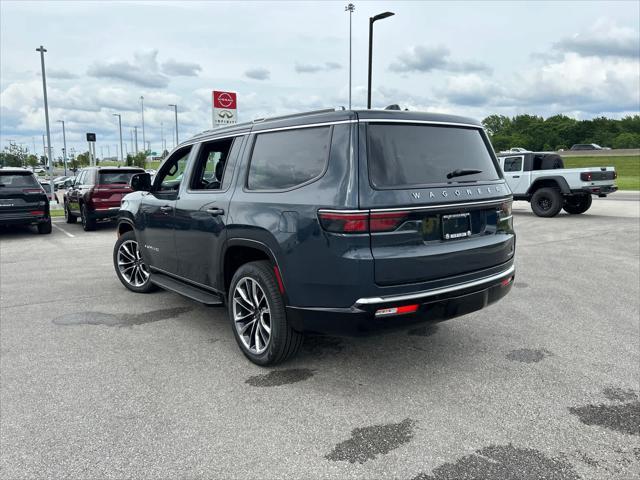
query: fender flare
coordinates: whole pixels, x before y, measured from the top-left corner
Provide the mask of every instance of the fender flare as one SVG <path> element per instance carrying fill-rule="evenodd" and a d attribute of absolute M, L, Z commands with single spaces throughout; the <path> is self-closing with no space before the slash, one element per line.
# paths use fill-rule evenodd
<path fill-rule="evenodd" d="M 560 189 L 562 194 L 570 194 L 571 190 L 565 178 L 561 176 L 546 176 L 544 177 L 540 177 L 535 180 L 531 185 L 527 191 L 527 195 L 532 195 L 535 190 L 537 190 L 537 184 L 544 181 L 552 181 L 556 183 Z"/>
<path fill-rule="evenodd" d="M 224 280 L 226 273 L 224 267 L 224 260 L 229 249 L 230 248 L 236 246 L 243 246 L 259 250 L 266 254 L 273 264 L 277 267 L 280 272 L 282 272 L 279 262 L 274 252 L 267 244 L 262 241 L 243 237 L 233 237 L 227 239 L 224 244 L 220 254 L 220 264 L 223 268 L 220 268 L 220 285 L 224 285 Z M 283 283 L 284 279 L 282 279 Z"/>

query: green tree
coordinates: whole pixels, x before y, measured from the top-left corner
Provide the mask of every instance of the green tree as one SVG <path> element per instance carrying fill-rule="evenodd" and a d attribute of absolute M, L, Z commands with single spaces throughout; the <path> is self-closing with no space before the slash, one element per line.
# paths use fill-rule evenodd
<path fill-rule="evenodd" d="M 636 133 L 624 132 L 615 137 L 612 143 L 612 147 L 617 149 L 636 148 L 640 148 L 640 134 Z"/>
<path fill-rule="evenodd" d="M 80 168 L 85 167 L 90 165 L 90 159 L 91 159 L 90 155 L 88 151 L 85 152 L 77 155 L 76 159 L 75 160 Z"/>
<path fill-rule="evenodd" d="M 9 144 L 11 145 L 6 146 L 2 152 L 0 152 L 0 165 L 7 167 L 21 167 L 25 166 L 27 158 L 27 150 L 21 146 L 14 143 Z"/>

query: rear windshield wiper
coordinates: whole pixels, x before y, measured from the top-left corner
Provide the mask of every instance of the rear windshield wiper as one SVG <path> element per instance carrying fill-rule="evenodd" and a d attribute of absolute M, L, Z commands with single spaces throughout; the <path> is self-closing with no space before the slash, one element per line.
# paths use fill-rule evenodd
<path fill-rule="evenodd" d="M 456 177 L 474 174 L 482 173 L 482 170 L 474 169 L 457 169 L 448 173 L 446 176 L 449 179 Z"/>

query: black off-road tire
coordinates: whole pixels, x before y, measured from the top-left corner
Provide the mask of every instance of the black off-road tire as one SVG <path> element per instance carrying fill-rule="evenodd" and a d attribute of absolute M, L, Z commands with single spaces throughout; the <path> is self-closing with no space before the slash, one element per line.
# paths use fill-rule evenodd
<path fill-rule="evenodd" d="M 137 293 L 148 293 L 156 290 L 159 288 L 150 281 L 150 277 L 148 277 L 142 285 L 135 285 L 128 279 L 124 276 L 119 264 L 119 254 L 120 250 L 124 244 L 135 244 L 137 249 L 139 247 L 134 231 L 129 231 L 121 235 L 120 235 L 114 246 L 113 255 L 113 261 L 115 270 L 118 278 L 125 287 L 130 290 Z M 148 268 L 143 262 L 143 264 L 148 274 Z"/>
<path fill-rule="evenodd" d="M 48 220 L 48 221 L 40 223 L 37 225 L 38 233 L 41 234 L 51 234 L 52 230 L 52 226 L 51 219 Z"/>
<path fill-rule="evenodd" d="M 69 211 L 69 207 L 67 203 L 65 203 L 64 206 L 64 212 L 65 220 L 67 224 L 75 224 L 77 221 L 77 217 L 74 215 Z"/>
<path fill-rule="evenodd" d="M 578 195 L 567 197 L 564 202 L 563 208 L 567 213 L 572 214 L 580 214 L 584 213 L 591 207 L 592 203 L 592 197 L 589 193 L 584 195 Z"/>
<path fill-rule="evenodd" d="M 554 188 L 541 188 L 533 194 L 531 201 L 531 207 L 534 214 L 540 217 L 545 217 L 547 218 L 556 216 L 559 213 L 563 206 L 563 198 L 560 192 Z"/>
<path fill-rule="evenodd" d="M 96 220 L 90 214 L 87 209 L 85 205 L 81 205 L 81 220 L 84 231 L 92 231 L 96 229 Z"/>
<path fill-rule="evenodd" d="M 286 312 L 284 300 L 274 273 L 273 267 L 269 261 L 256 261 L 244 264 L 234 274 L 229 291 L 228 310 L 232 331 L 241 350 L 246 357 L 255 364 L 262 366 L 271 366 L 281 363 L 295 355 L 302 345 L 304 336 L 291 327 L 286 316 Z M 271 332 L 265 351 L 258 354 L 250 350 L 242 340 L 234 319 L 234 295 L 239 282 L 249 279 L 257 282 L 265 296 L 270 312 L 270 322 Z"/>

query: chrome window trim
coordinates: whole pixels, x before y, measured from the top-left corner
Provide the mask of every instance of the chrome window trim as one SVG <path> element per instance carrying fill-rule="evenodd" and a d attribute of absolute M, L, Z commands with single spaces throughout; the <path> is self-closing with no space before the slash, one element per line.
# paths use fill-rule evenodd
<path fill-rule="evenodd" d="M 354 305 L 356 308 L 360 305 L 373 305 L 381 303 L 398 302 L 409 300 L 432 297 L 438 295 L 462 290 L 498 280 L 515 272 L 515 265 L 512 265 L 510 268 L 500 273 L 485 277 L 473 281 L 460 283 L 446 287 L 438 288 L 431 290 L 409 294 L 386 297 L 379 297 L 361 298 L 356 301 Z"/>
<path fill-rule="evenodd" d="M 352 120 L 332 121 L 319 123 L 294 125 L 285 127 L 278 127 L 267 129 L 263 129 L 259 130 L 255 129 L 250 133 L 257 135 L 270 132 L 291 130 L 298 129 L 310 128 L 335 125 L 344 124 L 356 123 L 359 121 L 354 119 Z"/>
<path fill-rule="evenodd" d="M 503 202 L 512 200 L 511 196 L 489 200 L 473 202 L 466 202 L 446 204 L 430 205 L 410 207 L 384 208 L 376 208 L 369 210 L 372 212 L 384 212 L 407 211 L 432 210 L 436 209 L 453 208 L 459 207 L 478 206 L 495 204 L 497 205 L 503 203 Z"/>

